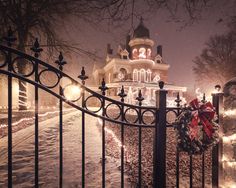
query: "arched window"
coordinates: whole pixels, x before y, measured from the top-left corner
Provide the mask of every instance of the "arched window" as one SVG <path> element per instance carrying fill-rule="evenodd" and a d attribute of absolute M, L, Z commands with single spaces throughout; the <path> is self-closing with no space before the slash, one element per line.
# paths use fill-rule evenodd
<path fill-rule="evenodd" d="M 120 70 L 118 74 L 118 79 L 124 81 L 122 80 L 126 80 L 127 76 L 127 70 L 124 68 L 120 68 Z"/>
<path fill-rule="evenodd" d="M 138 71 L 139 70 L 135 69 L 133 71 L 133 81 L 138 81 Z"/>
<path fill-rule="evenodd" d="M 148 69 L 147 72 L 147 82 L 151 82 L 151 75 L 152 73 L 150 69 Z"/>
<path fill-rule="evenodd" d="M 140 81 L 142 82 L 146 82 L 146 73 L 145 69 L 141 69 L 140 72 Z"/>

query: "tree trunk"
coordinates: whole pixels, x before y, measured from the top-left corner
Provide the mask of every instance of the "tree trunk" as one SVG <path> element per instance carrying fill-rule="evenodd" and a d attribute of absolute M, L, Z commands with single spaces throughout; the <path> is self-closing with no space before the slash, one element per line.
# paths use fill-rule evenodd
<path fill-rule="evenodd" d="M 18 97 L 19 110 L 27 110 L 27 83 L 25 81 L 19 80 L 19 99 Z M 18 32 L 18 40 L 19 38 L 18 50 L 25 53 L 26 52 L 25 45 L 25 44 L 27 40 L 26 35 L 25 36 L 24 32 Z M 17 62 L 18 72 L 23 75 L 25 74 L 27 70 L 26 63 L 25 59 L 19 59 Z"/>

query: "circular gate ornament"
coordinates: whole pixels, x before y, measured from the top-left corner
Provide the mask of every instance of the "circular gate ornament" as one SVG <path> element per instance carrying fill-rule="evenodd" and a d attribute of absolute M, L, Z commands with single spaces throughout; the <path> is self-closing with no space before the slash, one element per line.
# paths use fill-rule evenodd
<path fill-rule="evenodd" d="M 179 151 L 183 151 L 191 155 L 201 154 L 209 148 L 217 144 L 219 140 L 219 133 L 218 135 L 219 125 L 215 121 L 215 112 L 213 106 L 210 102 L 203 103 L 198 101 L 198 99 L 193 99 L 189 104 L 189 106 L 182 109 L 182 113 L 177 117 L 175 124 L 176 124 L 175 128 L 177 132 L 178 145 Z"/>

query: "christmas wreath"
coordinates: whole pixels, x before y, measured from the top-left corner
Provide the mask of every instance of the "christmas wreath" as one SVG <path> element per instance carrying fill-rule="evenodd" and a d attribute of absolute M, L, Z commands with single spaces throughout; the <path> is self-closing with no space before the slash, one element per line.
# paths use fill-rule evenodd
<path fill-rule="evenodd" d="M 195 99 L 189 103 L 189 106 L 183 108 L 181 113 L 179 117 L 177 117 L 176 122 L 176 126 L 178 142 L 178 147 L 180 151 L 184 151 L 191 155 L 197 154 L 201 154 L 209 148 L 213 146 L 218 143 L 219 139 L 219 133 L 218 135 L 219 125 L 215 121 L 215 112 L 213 107 L 210 102 L 203 103 L 198 101 L 198 99 Z"/>

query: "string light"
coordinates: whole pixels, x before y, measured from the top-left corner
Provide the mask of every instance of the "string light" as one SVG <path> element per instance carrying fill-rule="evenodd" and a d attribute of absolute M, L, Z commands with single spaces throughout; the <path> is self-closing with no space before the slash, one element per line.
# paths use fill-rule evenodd
<path fill-rule="evenodd" d="M 231 117 L 236 116 L 236 109 L 228 109 L 230 110 L 225 110 L 224 113 L 224 117 L 229 116 L 227 117 Z"/>
<path fill-rule="evenodd" d="M 236 183 L 234 182 L 227 182 L 229 183 L 224 182 L 224 185 L 221 185 L 222 188 L 236 188 Z"/>
<path fill-rule="evenodd" d="M 230 167 L 236 167 L 236 161 L 230 160 L 230 158 L 228 156 L 224 155 L 222 156 L 222 160 L 221 160 L 223 164 L 225 164 Z"/>
<path fill-rule="evenodd" d="M 236 168 L 236 161 L 232 159 L 230 159 L 227 155 L 223 155 L 222 158 L 222 160 L 221 160 L 224 165 L 223 167 L 225 168 L 228 167 L 232 168 Z M 223 136 L 222 139 L 224 144 L 233 144 L 236 140 L 236 134 L 234 134 L 230 136 Z"/>
<path fill-rule="evenodd" d="M 27 85 L 23 82 L 18 83 L 21 84 L 22 88 L 23 86 L 25 91 L 20 90 L 19 92 L 19 96 L 18 103 L 21 105 L 26 107 L 26 109 L 28 105 L 27 104 L 27 98 L 28 100 L 26 89 L 27 91 Z M 24 98 L 25 100 L 25 101 L 20 99 Z"/>
<path fill-rule="evenodd" d="M 236 166 L 236 161 L 224 161 L 224 163 L 228 166 L 232 168 L 235 168 Z"/>
<path fill-rule="evenodd" d="M 28 118 L 23 118 L 18 121 L 17 121 L 13 123 L 12 122 L 12 126 L 16 126 L 21 123 L 23 122 L 27 122 L 32 121 L 36 118 L 35 117 L 32 117 Z M 53 114 L 61 112 L 57 110 L 57 111 L 48 112 L 41 114 L 37 115 L 40 117 L 43 117 Z M 1 124 L 0 127 L 1 128 L 7 127 L 9 125 L 7 124 Z M 66 110 L 62 110 L 65 112 L 71 111 L 74 109 L 64 109 Z"/>
<path fill-rule="evenodd" d="M 236 134 L 234 134 L 230 136 L 224 136 L 222 137 L 224 145 L 225 144 L 232 144 L 235 140 L 236 142 Z"/>
<path fill-rule="evenodd" d="M 174 97 L 168 97 L 167 100 L 167 107 L 176 107 L 176 100 L 175 102 L 176 98 Z M 180 97 L 181 103 L 181 105 L 183 105 L 187 103 L 186 98 L 182 97 Z"/>
<path fill-rule="evenodd" d="M 120 141 L 112 130 L 106 127 L 104 128 L 106 129 L 104 129 L 107 134 L 109 134 L 116 144 L 118 148 L 122 148 L 123 146 L 124 150 L 126 159 L 127 162 L 129 157 L 128 151 L 125 145 L 122 145 L 121 141 Z M 98 122 L 101 126 L 102 123 L 102 120 L 99 118 L 97 118 Z"/>

